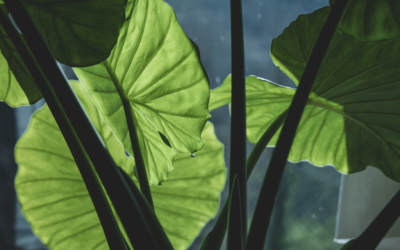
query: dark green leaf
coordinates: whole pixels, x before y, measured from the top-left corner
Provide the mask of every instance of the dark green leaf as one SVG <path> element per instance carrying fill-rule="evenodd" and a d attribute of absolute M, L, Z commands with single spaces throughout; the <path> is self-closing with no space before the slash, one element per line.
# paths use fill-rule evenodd
<path fill-rule="evenodd" d="M 400 41 L 392 40 L 369 43 L 361 43 L 338 31 L 334 35 L 316 79 L 301 121 L 288 160 L 296 162 L 306 160 L 317 166 L 334 165 L 340 172 L 351 173 L 363 170 L 368 165 L 374 166 L 382 170 L 384 174 L 396 181 L 400 181 L 400 124 L 400 76 L 397 71 L 400 63 Z M 326 7 L 308 15 L 302 15 L 294 22 L 277 38 L 273 40 L 271 50 L 272 59 L 297 85 L 310 53 L 324 21 L 330 11 L 330 7 Z M 288 107 L 295 90 L 285 89 L 252 77 L 247 80 L 260 85 L 260 93 L 265 87 L 267 90 L 264 98 L 260 97 L 257 104 L 248 105 L 248 137 L 253 143 L 257 141 L 275 117 Z M 277 135 L 269 143 L 270 147 L 276 144 Z"/>
<path fill-rule="evenodd" d="M 362 42 L 369 42 L 400 38 L 400 2 L 397 0 L 349 0 L 341 20 L 338 25 L 338 29 L 344 33 Z M 336 1 L 330 0 L 331 6 Z"/>
<path fill-rule="evenodd" d="M 25 105 L 30 105 L 36 102 L 42 98 L 41 94 L 21 57 L 14 46 L 2 25 L 0 25 L 0 47 L 1 51 L 0 58 L 0 101 L 7 103 L 10 107 L 17 107 Z M 10 26 L 13 27 L 7 13 L 9 13 L 4 5 L 0 5 L 1 10 L 4 14 Z"/>
<path fill-rule="evenodd" d="M 56 59 L 65 65 L 81 67 L 96 64 L 106 59 L 109 55 L 117 40 L 121 26 L 124 20 L 126 0 L 106 0 L 102 1 L 90 0 L 22 0 L 25 6 L 30 15 Z"/>

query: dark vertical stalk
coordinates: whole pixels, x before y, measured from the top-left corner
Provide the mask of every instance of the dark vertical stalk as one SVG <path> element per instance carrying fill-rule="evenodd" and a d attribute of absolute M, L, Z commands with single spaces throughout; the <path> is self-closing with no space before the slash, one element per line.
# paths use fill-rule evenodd
<path fill-rule="evenodd" d="M 52 112 L 63 133 L 63 126 L 71 128 L 69 133 L 77 135 L 87 153 L 119 216 L 127 234 L 132 244 L 135 249 L 172 249 L 171 245 L 163 239 L 156 239 L 152 231 L 158 228 L 155 224 L 160 223 L 156 220 L 146 220 L 138 204 L 139 200 L 132 194 L 114 162 L 87 116 L 67 81 L 62 73 L 40 34 L 20 0 L 5 0 L 6 5 L 21 30 L 28 45 L 37 63 L 45 75 L 46 81 L 38 84 L 42 84 L 46 92 L 59 103 L 55 105 L 48 103 L 50 108 L 58 108 L 57 112 Z M 71 126 L 67 126 L 68 122 L 62 122 L 61 117 L 70 122 Z M 32 56 L 27 54 L 22 56 Z M 19 52 L 23 54 L 27 52 Z"/>
<path fill-rule="evenodd" d="M 226 201 L 214 227 L 208 234 L 203 241 L 200 250 L 218 250 L 221 248 L 225 234 L 226 234 L 227 226 L 228 215 L 229 197 L 227 201 Z M 247 180 L 249 179 L 254 168 L 258 160 L 268 144 L 268 143 L 278 130 L 281 126 L 287 114 L 287 110 L 275 119 L 275 120 L 271 125 L 264 133 L 253 149 L 247 160 Z"/>
<path fill-rule="evenodd" d="M 23 59 L 26 65 L 54 115 L 57 119 L 59 127 L 62 132 L 74 158 L 97 213 L 107 240 L 109 247 L 116 250 L 125 249 L 125 241 L 123 237 L 106 196 L 93 168 L 92 164 L 81 144 L 78 137 L 73 130 L 69 121 L 62 109 L 58 101 L 51 89 L 48 85 L 46 77 L 41 72 L 35 61 L 31 56 L 29 51 L 25 46 L 22 39 L 13 26 L 10 21 L 2 10 L 0 10 L 0 23 L 4 29 Z"/>
<path fill-rule="evenodd" d="M 15 218 L 15 213 L 16 195 L 14 187 L 14 181 L 17 169 L 17 166 L 13 157 L 13 149 L 17 140 L 16 124 L 15 119 L 15 111 L 5 104 L 0 102 L 0 180 L 0 249 L 16 250 L 14 225 L 16 221 Z"/>
<path fill-rule="evenodd" d="M 244 63 L 245 65 L 244 52 L 243 27 L 242 20 L 242 9 L 241 0 L 231 0 L 231 32 L 232 76 L 232 89 L 231 112 L 231 130 L 230 165 L 229 190 L 232 191 L 234 176 L 237 176 L 240 189 L 238 195 L 240 194 L 240 209 L 233 209 L 228 219 L 230 225 L 237 225 L 239 224 L 232 221 L 241 218 L 241 224 L 243 228 L 239 229 L 232 226 L 228 228 L 229 234 L 235 237 L 242 237 L 242 241 L 245 242 L 247 230 L 247 213 L 246 184 L 247 180 L 246 173 L 246 101 L 245 86 Z"/>
<path fill-rule="evenodd" d="M 346 250 L 356 250 L 360 249 L 367 250 L 372 250 L 376 248 L 389 230 L 400 216 L 400 189 L 396 194 L 379 214 L 367 228 L 359 237 L 352 241 Z"/>
<path fill-rule="evenodd" d="M 123 106 L 128 127 L 130 138 L 136 166 L 141 191 L 147 200 L 151 208 L 154 209 L 151 193 L 145 166 L 141 152 L 140 146 L 138 140 L 134 122 L 134 115 L 131 104 L 122 87 L 119 81 L 111 67 L 107 61 L 104 61 L 103 63 L 113 82 L 122 101 Z"/>
<path fill-rule="evenodd" d="M 239 218 L 235 220 L 229 220 L 228 223 L 228 228 L 235 228 L 235 231 L 231 230 L 228 231 L 227 240 L 227 249 L 243 249 L 244 243 L 243 239 L 242 237 L 238 237 L 238 230 L 243 230 L 244 228 L 242 224 L 241 226 L 242 220 L 239 216 Z M 240 186 L 236 175 L 233 180 L 233 183 L 232 188 L 230 191 L 229 203 L 228 218 L 231 218 L 233 214 L 241 216 L 242 215 L 241 211 L 234 211 L 236 210 L 240 210 L 241 208 Z M 243 234 L 239 231 L 239 236 Z M 230 223 L 234 223 L 233 225 Z"/>
<path fill-rule="evenodd" d="M 271 159 L 259 196 L 254 215 L 247 240 L 246 249 L 251 250 L 263 249 L 275 200 L 279 186 L 292 143 L 306 103 L 319 69 L 337 25 L 346 6 L 347 0 L 337 0 L 333 6 L 315 45 L 312 52 L 309 60 L 304 71 L 298 88 L 289 109 L 287 117 L 281 132 L 274 152 Z"/>

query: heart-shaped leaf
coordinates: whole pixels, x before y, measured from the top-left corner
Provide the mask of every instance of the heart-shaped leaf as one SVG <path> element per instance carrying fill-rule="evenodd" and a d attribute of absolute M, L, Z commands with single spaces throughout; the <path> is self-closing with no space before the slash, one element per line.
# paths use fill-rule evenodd
<path fill-rule="evenodd" d="M 337 28 L 344 33 L 353 37 L 362 42 L 368 42 L 385 40 L 399 38 L 400 36 L 400 2 L 396 0 L 349 0 Z M 331 6 L 336 0 L 330 0 Z"/>
<path fill-rule="evenodd" d="M 105 237 L 86 188 L 71 154 L 59 129 L 47 106 L 33 114 L 31 122 L 26 132 L 17 144 L 15 154 L 19 167 L 16 179 L 16 188 L 22 211 L 29 222 L 32 226 L 33 230 L 49 248 L 54 250 L 85 249 L 108 249 Z M 197 235 L 208 220 L 215 216 L 218 208 L 220 192 L 223 188 L 225 180 L 225 169 L 222 144 L 217 140 L 211 123 L 207 123 L 202 135 L 207 142 L 206 147 L 193 158 L 188 154 L 178 154 L 174 162 L 176 170 L 170 173 L 168 181 L 164 182 L 162 186 L 155 186 L 151 188 L 156 214 L 172 244 L 175 249 L 186 249 Z M 126 157 L 123 147 L 104 122 L 84 89 L 79 82 L 71 82 L 89 117 L 102 138 L 115 162 L 137 182 L 133 174 L 134 160 L 130 157 Z"/>
<path fill-rule="evenodd" d="M 32 18 L 45 41 L 55 57 L 59 62 L 69 66 L 89 66 L 100 62 L 106 59 L 109 55 L 117 40 L 121 26 L 125 17 L 125 8 L 126 0 L 106 0 L 102 1 L 84 0 L 23 0 L 24 5 Z"/>
<path fill-rule="evenodd" d="M 397 68 L 400 63 L 400 41 L 393 40 L 370 43 L 361 43 L 338 31 L 334 35 L 319 71 L 299 126 L 288 159 L 293 162 L 308 161 L 317 166 L 332 165 L 341 172 L 351 173 L 363 170 L 369 165 L 381 169 L 384 174 L 396 181 L 400 181 L 400 108 L 400 75 Z M 326 7 L 308 15 L 302 15 L 285 30 L 282 35 L 272 41 L 271 54 L 273 60 L 297 85 L 304 69 L 314 43 L 331 8 Z M 274 120 L 290 106 L 295 89 L 280 86 L 253 76 L 246 78 L 247 102 L 247 136 L 252 143 L 256 143 Z M 210 106 L 216 107 L 226 102 L 230 83 L 229 78 L 222 87 L 212 91 Z M 271 140 L 268 145 L 275 146 L 279 132 Z M 219 97 L 219 92 L 224 93 Z"/>
<path fill-rule="evenodd" d="M 10 107 L 16 107 L 33 104 L 42 98 L 41 94 L 21 57 L 2 26 L 0 23 L 0 48 L 1 52 L 0 57 L 0 101 L 7 103 Z M 0 5 L 0 10 L 4 13 L 8 13 L 8 11 L 4 5 Z M 9 26 L 12 26 L 11 21 L 7 19 Z"/>
<path fill-rule="evenodd" d="M 115 73 L 118 82 L 114 82 L 103 64 L 96 65 L 84 68 L 75 68 L 75 72 L 89 93 L 104 119 L 129 153 L 133 155 L 129 133 L 121 98 L 117 92 L 114 84 L 120 84 L 124 92 L 124 98 L 128 99 L 132 108 L 136 129 L 150 184 L 157 184 L 167 179 L 168 172 L 173 171 L 172 160 L 176 151 L 192 153 L 201 150 L 205 144 L 200 137 L 201 132 L 206 122 L 210 116 L 207 109 L 209 97 L 209 85 L 198 55 L 196 45 L 191 42 L 177 22 L 175 15 L 171 7 L 162 0 L 140 0 L 132 2 L 132 12 L 129 19 L 123 24 L 118 41 L 107 61 Z"/>

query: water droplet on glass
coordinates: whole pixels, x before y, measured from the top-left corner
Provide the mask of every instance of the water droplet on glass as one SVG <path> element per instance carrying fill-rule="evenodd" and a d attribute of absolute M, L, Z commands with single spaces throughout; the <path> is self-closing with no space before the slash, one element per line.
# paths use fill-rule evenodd
<path fill-rule="evenodd" d="M 319 211 L 323 211 L 323 207 L 319 207 L 318 209 Z"/>
<path fill-rule="evenodd" d="M 221 35 L 220 40 L 224 41 L 226 39 L 224 38 L 226 37 L 222 36 Z"/>
<path fill-rule="evenodd" d="M 192 152 L 191 157 L 195 157 L 195 154 L 193 153 Z"/>
<path fill-rule="evenodd" d="M 314 214 L 312 214 L 312 218 L 315 219 L 316 219 L 317 216 Z"/>
<path fill-rule="evenodd" d="M 216 83 L 219 84 L 220 82 L 220 77 L 217 76 L 216 79 Z"/>
<path fill-rule="evenodd" d="M 259 14 L 258 13 L 257 18 L 262 18 L 262 16 L 263 15 Z"/>
<path fill-rule="evenodd" d="M 195 36 L 193 39 L 193 41 L 196 41 L 194 42 L 198 41 L 198 37 Z"/>

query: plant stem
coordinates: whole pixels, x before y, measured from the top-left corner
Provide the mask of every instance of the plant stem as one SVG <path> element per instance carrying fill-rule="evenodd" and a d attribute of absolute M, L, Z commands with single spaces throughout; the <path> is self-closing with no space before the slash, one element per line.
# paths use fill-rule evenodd
<path fill-rule="evenodd" d="M 124 172 L 120 167 L 119 169 L 120 173 L 121 173 L 133 194 L 138 197 L 139 205 L 141 208 L 143 212 L 144 210 L 143 214 L 148 221 L 154 220 L 158 222 L 158 221 L 154 212 L 150 207 L 149 203 L 147 201 L 142 195 L 138 194 L 135 193 L 140 191 L 137 189 L 135 184 L 128 174 Z M 159 234 L 155 237 L 157 238 L 161 238 L 165 241 L 169 243 L 169 240 L 167 239 L 165 234 L 161 234 L 158 232 L 163 232 L 162 228 L 160 223 L 157 223 L 155 226 L 159 228 L 159 230 L 154 230 L 154 233 Z M 173 249 L 171 244 L 169 249 Z"/>
<path fill-rule="evenodd" d="M 249 179 L 254 168 L 257 162 L 261 155 L 264 151 L 269 142 L 281 126 L 286 117 L 288 109 L 281 114 L 281 115 L 277 117 L 271 125 L 264 133 L 253 149 L 251 153 L 247 159 L 247 180 Z M 226 233 L 227 228 L 228 208 L 229 200 L 225 201 L 225 202 L 220 214 L 214 227 L 208 234 L 203 241 L 200 250 L 218 250 L 221 248 L 224 237 Z"/>
<path fill-rule="evenodd" d="M 282 125 L 284 122 L 288 112 L 288 108 L 278 116 L 274 121 L 268 128 L 259 140 L 253 149 L 249 156 L 247 160 L 247 171 L 248 179 L 251 174 L 253 170 L 261 155 L 264 151 L 269 142 Z"/>
<path fill-rule="evenodd" d="M 61 116 L 65 116 L 71 123 L 71 132 L 75 131 L 78 137 L 87 153 L 119 216 L 127 234 L 132 244 L 135 249 L 170 249 L 169 245 L 162 239 L 154 238 L 153 230 L 158 230 L 153 225 L 160 222 L 156 221 L 146 221 L 140 208 L 136 197 L 132 194 L 114 162 L 80 104 L 65 77 L 61 72 L 52 55 L 23 5 L 20 0 L 5 0 L 6 5 L 12 14 L 37 62 L 48 80 L 44 85 L 47 90 L 54 98 L 58 98 L 60 104 L 60 108 L 64 110 L 65 114 L 60 110 L 52 112 L 63 133 L 64 133 L 63 122 L 57 119 Z"/>
<path fill-rule="evenodd" d="M 154 210 L 154 207 L 151 194 L 147 175 L 145 166 L 141 152 L 140 146 L 138 140 L 134 122 L 134 115 L 131 104 L 124 91 L 119 81 L 109 63 L 108 63 L 106 59 L 103 63 L 113 82 L 117 90 L 122 102 L 128 127 L 133 152 L 138 175 L 139 182 L 141 191 L 147 200 L 151 208 Z"/>
<path fill-rule="evenodd" d="M 347 0 L 337 0 L 333 6 L 315 45 L 305 68 L 300 82 L 288 112 L 286 120 L 284 124 L 277 143 L 276 148 L 272 156 L 258 199 L 248 237 L 246 249 L 251 250 L 263 249 L 275 200 L 279 186 L 284 170 L 288 155 L 296 133 L 297 128 L 301 118 L 302 114 L 315 79 L 337 25 L 346 6 Z"/>
<path fill-rule="evenodd" d="M 242 12 L 241 0 L 231 0 L 231 43 L 232 65 L 232 83 L 231 116 L 231 137 L 229 190 L 232 191 L 234 176 L 237 176 L 238 182 L 240 189 L 237 194 L 240 195 L 240 209 L 234 209 L 230 215 L 229 220 L 229 225 L 239 225 L 239 223 L 234 223 L 233 220 L 237 220 L 241 218 L 241 223 L 242 229 L 236 228 L 232 226 L 228 228 L 229 234 L 233 237 L 242 237 L 242 241 L 245 242 L 247 229 L 247 212 L 246 173 L 246 93 L 245 86 L 244 63 L 244 46 L 243 35 Z M 236 236 L 233 236 L 235 231 Z"/>
<path fill-rule="evenodd" d="M 376 248 L 389 230 L 400 216 L 400 189 L 395 195 L 379 214 L 362 234 L 357 238 L 348 246 L 347 250 L 356 250 L 360 249 L 367 250 L 372 250 Z"/>
<path fill-rule="evenodd" d="M 46 78 L 41 71 L 22 38 L 17 32 L 4 12 L 0 9 L 0 22 L 12 42 L 23 59 L 27 67 L 50 108 L 52 112 L 57 118 L 58 124 L 70 149 L 84 182 L 97 213 L 110 249 L 115 250 L 126 249 L 125 239 L 123 237 L 106 196 L 90 160 L 87 155 L 80 141 L 72 127 L 68 119 Z"/>
<path fill-rule="evenodd" d="M 241 216 L 242 215 L 241 211 L 234 211 L 236 210 L 240 210 L 241 208 L 240 204 L 241 200 L 240 193 L 240 188 L 237 176 L 235 176 L 233 180 L 232 190 L 230 190 L 229 205 L 228 218 L 230 218 L 233 216 L 232 214 Z M 244 242 L 242 237 L 238 237 L 238 233 L 235 229 L 235 231 L 230 230 L 228 231 L 227 242 L 227 249 L 243 249 Z M 230 219 L 228 222 L 228 228 L 234 228 L 239 230 L 243 230 L 243 226 L 241 224 L 242 221 L 240 217 L 236 220 L 232 220 Z M 243 233 L 239 232 L 239 236 Z M 233 225 L 229 223 L 234 223 L 234 225 Z"/>

